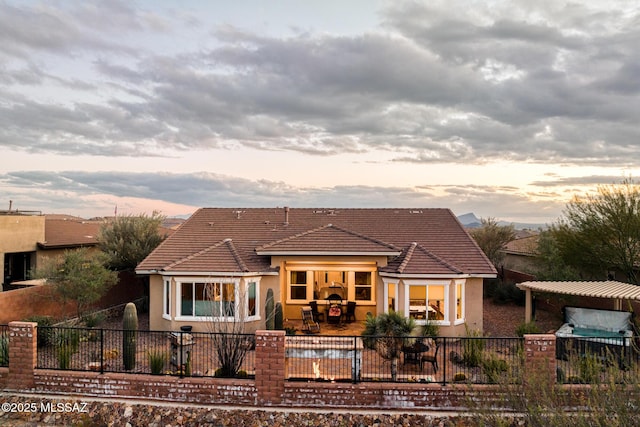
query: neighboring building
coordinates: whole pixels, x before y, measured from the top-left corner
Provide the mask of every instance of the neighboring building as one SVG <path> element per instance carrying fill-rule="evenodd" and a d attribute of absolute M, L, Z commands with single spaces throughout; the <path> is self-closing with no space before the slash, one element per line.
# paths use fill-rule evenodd
<path fill-rule="evenodd" d="M 0 212 L 0 254 L 3 260 L 2 290 L 7 290 L 10 283 L 29 279 L 29 274 L 36 264 L 37 242 L 44 240 L 45 232 L 45 217 L 38 212 L 9 210 Z"/>
<path fill-rule="evenodd" d="M 523 237 L 517 238 L 507 243 L 502 251 L 504 255 L 502 266 L 503 279 L 508 282 L 518 282 L 530 280 L 534 280 L 535 276 L 533 274 L 537 269 L 537 263 L 539 234 L 528 234 Z"/>
<path fill-rule="evenodd" d="M 429 319 L 439 324 L 442 333 L 448 335 L 465 335 L 465 324 L 474 329 L 482 329 L 482 311 L 483 279 L 497 277 L 494 267 L 449 209 L 302 209 L 285 207 L 251 209 L 201 208 L 137 267 L 137 274 L 150 275 L 150 328 L 156 330 L 175 330 L 184 325 L 191 325 L 194 330 L 206 330 L 210 321 L 243 321 L 249 331 L 265 327 L 264 303 L 268 289 L 273 289 L 276 301 L 282 302 L 285 319 L 301 319 L 301 307 L 315 300 L 321 307 L 337 295 L 344 301 L 356 301 L 356 318 L 363 321 L 367 313 L 377 314 L 392 309 L 413 316 L 419 325 Z M 224 318 L 211 316 L 230 312 L 234 315 Z"/>

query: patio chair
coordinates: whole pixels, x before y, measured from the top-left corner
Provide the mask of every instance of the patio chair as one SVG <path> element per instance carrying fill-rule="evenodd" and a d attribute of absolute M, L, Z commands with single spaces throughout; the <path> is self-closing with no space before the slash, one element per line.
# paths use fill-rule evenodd
<path fill-rule="evenodd" d="M 312 311 L 311 307 L 301 307 L 302 315 L 302 320 L 303 324 L 302 327 L 302 331 L 309 333 L 320 333 L 320 328 L 319 323 L 314 320 Z"/>
<path fill-rule="evenodd" d="M 437 373 L 438 367 L 438 354 L 440 346 L 440 341 L 436 339 L 432 339 L 433 343 L 435 347 L 435 351 L 433 353 L 423 354 L 420 360 L 420 369 L 422 370 L 425 363 L 431 363 L 435 374 Z"/>
<path fill-rule="evenodd" d="M 356 302 L 354 301 L 348 301 L 347 303 L 347 307 L 344 315 L 345 317 L 345 321 L 348 322 L 352 321 L 356 321 L 355 312 L 356 306 Z"/>
<path fill-rule="evenodd" d="M 324 321 L 324 313 L 318 311 L 318 305 L 317 301 L 310 301 L 310 303 L 309 304 L 312 310 L 313 318 L 320 322 Z"/>

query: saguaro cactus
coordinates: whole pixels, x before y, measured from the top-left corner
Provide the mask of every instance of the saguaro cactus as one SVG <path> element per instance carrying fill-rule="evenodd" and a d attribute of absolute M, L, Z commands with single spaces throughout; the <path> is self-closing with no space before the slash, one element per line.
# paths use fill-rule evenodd
<path fill-rule="evenodd" d="M 283 309 L 282 304 L 279 302 L 275 304 L 274 321 L 274 328 L 277 330 L 282 330 L 284 329 L 283 324 Z"/>
<path fill-rule="evenodd" d="M 273 291 L 270 287 L 267 291 L 265 306 L 266 326 L 266 330 L 273 330 L 275 325 L 275 321 L 274 300 Z"/>
<path fill-rule="evenodd" d="M 125 307 L 123 318 L 123 362 L 125 370 L 130 370 L 134 369 L 136 362 L 136 349 L 137 339 L 138 321 L 136 305 L 130 302 Z"/>

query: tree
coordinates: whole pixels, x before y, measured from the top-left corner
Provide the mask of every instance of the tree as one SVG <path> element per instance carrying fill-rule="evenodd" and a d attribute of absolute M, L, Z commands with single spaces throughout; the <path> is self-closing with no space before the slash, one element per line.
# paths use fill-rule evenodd
<path fill-rule="evenodd" d="M 402 348 L 407 338 L 415 331 L 416 327 L 414 318 L 404 317 L 401 313 L 390 310 L 389 313 L 381 313 L 375 317 L 371 316 L 366 317 L 365 329 L 362 333 L 362 337 L 370 337 L 367 341 L 372 342 L 376 350 L 381 357 L 391 361 L 391 371 L 392 381 L 396 381 L 398 362 Z"/>
<path fill-rule="evenodd" d="M 578 280 L 582 279 L 578 270 L 565 262 L 552 228 L 539 233 L 537 245 L 536 263 L 533 272 L 538 280 L 562 281 L 565 280 Z"/>
<path fill-rule="evenodd" d="M 255 335 L 246 333 L 246 324 L 244 319 L 250 314 L 245 311 L 252 309 L 249 303 L 249 290 L 245 289 L 236 290 L 235 286 L 241 286 L 230 280 L 219 281 L 213 281 L 206 283 L 202 289 L 204 294 L 202 310 L 206 311 L 206 315 L 210 319 L 207 325 L 212 343 L 216 353 L 218 366 L 215 372 L 216 377 L 236 377 L 241 376 L 241 368 L 247 353 L 255 347 Z"/>
<path fill-rule="evenodd" d="M 498 225 L 497 221 L 493 218 L 482 218 L 480 227 L 470 231 L 470 233 L 478 245 L 497 269 L 500 265 L 504 257 L 502 250 L 507 242 L 515 239 L 515 233 L 513 225 L 504 226 Z"/>
<path fill-rule="evenodd" d="M 120 216 L 113 221 L 102 226 L 98 238 L 99 247 L 108 257 L 107 265 L 111 268 L 117 270 L 134 270 L 137 265 L 167 237 L 160 234 L 160 227 L 165 217 L 155 210 L 151 216 L 144 214 L 137 216 Z"/>
<path fill-rule="evenodd" d="M 34 277 L 46 279 L 47 284 L 51 284 L 55 292 L 63 302 L 72 301 L 76 304 L 77 316 L 81 317 L 88 307 L 102 297 L 117 281 L 117 273 L 106 268 L 104 264 L 104 256 L 100 253 L 91 253 L 85 248 L 65 252 L 63 255 L 52 259 L 45 259 L 43 265 L 36 270 Z"/>
<path fill-rule="evenodd" d="M 598 186 L 596 193 L 583 196 L 575 196 L 567 205 L 563 216 L 553 228 L 553 234 L 563 258 L 567 264 L 588 274 L 593 278 L 606 277 L 608 271 L 614 270 L 622 272 L 630 283 L 638 284 L 637 268 L 640 261 L 640 186 L 628 178 L 618 184 Z"/>

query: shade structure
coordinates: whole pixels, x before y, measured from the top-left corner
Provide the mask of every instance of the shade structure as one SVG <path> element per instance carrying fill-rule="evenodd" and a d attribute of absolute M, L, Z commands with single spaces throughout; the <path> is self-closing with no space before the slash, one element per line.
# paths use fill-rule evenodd
<path fill-rule="evenodd" d="M 640 300 L 640 286 L 622 282 L 607 280 L 609 281 L 529 281 L 520 283 L 515 286 L 526 292 L 525 322 L 531 322 L 531 292 L 553 293 L 601 298 L 610 298 L 616 300 L 616 308 L 621 309 L 621 300 Z"/>

